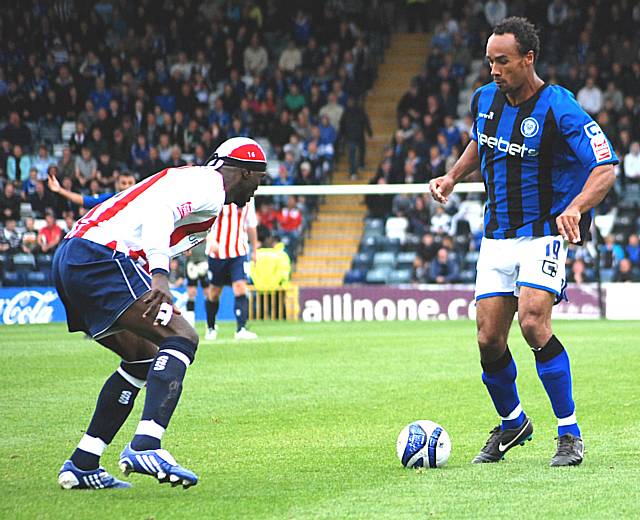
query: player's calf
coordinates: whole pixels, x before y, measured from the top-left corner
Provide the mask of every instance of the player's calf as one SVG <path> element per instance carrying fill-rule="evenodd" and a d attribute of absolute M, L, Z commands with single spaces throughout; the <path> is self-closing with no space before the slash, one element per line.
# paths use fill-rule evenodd
<path fill-rule="evenodd" d="M 182 383 L 189 365 L 193 362 L 197 348 L 197 342 L 180 336 L 165 338 L 161 343 L 157 354 L 148 373 L 146 398 L 141 420 L 139 424 L 131 446 L 136 450 L 148 450 L 159 449 L 161 440 L 178 403 L 182 390 Z M 195 340 L 197 336 L 194 330 Z"/>

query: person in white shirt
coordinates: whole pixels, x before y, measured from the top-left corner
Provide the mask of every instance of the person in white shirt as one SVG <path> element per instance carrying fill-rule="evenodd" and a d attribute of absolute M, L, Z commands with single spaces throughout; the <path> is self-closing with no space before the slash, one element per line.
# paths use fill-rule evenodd
<path fill-rule="evenodd" d="M 577 100 L 584 110 L 594 117 L 602 108 L 603 104 L 603 94 L 600 88 L 594 82 L 593 78 L 587 78 L 585 85 L 578 91 Z"/>
<path fill-rule="evenodd" d="M 637 140 L 631 143 L 629 153 L 624 158 L 624 174 L 626 179 L 635 182 L 640 181 L 640 144 Z"/>
<path fill-rule="evenodd" d="M 156 477 L 159 481 L 190 488 L 199 480 L 194 473 L 178 465 L 169 452 L 161 448 L 161 440 L 180 398 L 183 380 L 188 367 L 194 361 L 199 335 L 174 306 L 168 279 L 170 258 L 189 249 L 203 240 L 225 204 L 235 203 L 241 208 L 249 202 L 266 171 L 266 156 L 258 143 L 248 138 L 233 138 L 223 142 L 203 166 L 168 168 L 117 194 L 95 207 L 78 221 L 59 246 L 53 259 L 53 277 L 59 295 L 66 309 L 69 332 L 83 331 L 122 358 L 120 365 L 102 387 L 92 421 L 71 457 L 64 463 L 58 475 L 58 482 L 65 489 L 97 489 L 130 487 L 131 483 L 114 478 L 99 465 L 101 455 L 128 417 L 140 388 L 147 387 L 142 417 L 131 443 L 126 445 L 120 456 L 119 464 L 125 474 L 140 473 Z M 77 391 L 83 394 L 87 391 L 81 386 Z"/>
<path fill-rule="evenodd" d="M 287 73 L 291 73 L 298 67 L 302 66 L 302 54 L 299 48 L 297 48 L 293 40 L 289 40 L 286 47 L 281 54 L 278 63 L 280 69 Z"/>

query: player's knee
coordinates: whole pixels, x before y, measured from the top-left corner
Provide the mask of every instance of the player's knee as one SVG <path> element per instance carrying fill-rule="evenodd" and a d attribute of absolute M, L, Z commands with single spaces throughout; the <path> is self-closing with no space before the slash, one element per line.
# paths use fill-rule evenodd
<path fill-rule="evenodd" d="M 245 281 L 241 281 L 239 282 L 234 282 L 232 286 L 234 296 L 243 296 L 246 294 L 247 290 L 247 285 Z"/>
<path fill-rule="evenodd" d="M 165 338 L 160 345 L 160 350 L 175 350 L 185 355 L 189 359 L 190 365 L 194 361 L 198 345 L 199 338 L 194 329 L 193 335 L 187 335 L 173 336 Z"/>
<path fill-rule="evenodd" d="M 133 384 L 146 381 L 148 372 L 154 358 L 144 360 L 131 362 L 129 361 L 121 361 L 120 366 L 121 371 L 120 372 L 123 377 Z M 125 375 L 121 373 L 125 371 Z M 130 378 L 134 378 L 133 382 Z"/>
<path fill-rule="evenodd" d="M 209 300 L 212 302 L 218 302 L 221 294 L 222 288 L 214 286 L 213 285 L 210 289 L 209 294 Z"/>
<path fill-rule="evenodd" d="M 506 337 L 497 331 L 484 329 L 480 329 L 477 336 L 477 340 L 479 348 L 484 358 L 485 354 L 490 356 L 492 352 L 500 353 L 506 347 Z"/>
<path fill-rule="evenodd" d="M 199 336 L 195 329 L 191 328 L 191 330 L 187 331 L 183 336 L 185 339 L 194 345 L 194 354 L 195 356 L 195 351 L 197 348 L 199 341 Z"/>
<path fill-rule="evenodd" d="M 539 348 L 544 344 L 549 335 L 550 331 L 545 319 L 544 316 L 534 312 L 528 312 L 520 314 L 519 318 L 519 323 L 523 337 L 531 347 Z"/>

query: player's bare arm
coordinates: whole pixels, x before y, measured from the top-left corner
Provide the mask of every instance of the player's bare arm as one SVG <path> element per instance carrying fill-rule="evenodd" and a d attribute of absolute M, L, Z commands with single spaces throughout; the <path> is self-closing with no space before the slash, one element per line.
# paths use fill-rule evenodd
<path fill-rule="evenodd" d="M 438 202 L 444 204 L 448 201 L 448 197 L 451 193 L 456 183 L 480 167 L 480 161 L 477 148 L 477 143 L 471 140 L 460 157 L 449 172 L 445 175 L 431 180 L 429 184 L 432 197 Z"/>
<path fill-rule="evenodd" d="M 579 222 L 582 214 L 590 210 L 602 201 L 606 195 L 613 186 L 615 182 L 615 175 L 613 165 L 602 165 L 594 168 L 588 178 L 582 191 L 577 195 L 564 212 L 559 215 L 556 220 L 559 232 L 565 239 L 573 243 L 577 243 L 581 240 L 579 227 Z"/>
<path fill-rule="evenodd" d="M 61 186 L 59 182 L 53 173 L 49 172 L 48 175 L 48 186 L 50 190 L 54 193 L 56 193 L 69 200 L 73 203 L 79 206 L 83 206 L 83 196 L 77 193 L 67 190 Z"/>

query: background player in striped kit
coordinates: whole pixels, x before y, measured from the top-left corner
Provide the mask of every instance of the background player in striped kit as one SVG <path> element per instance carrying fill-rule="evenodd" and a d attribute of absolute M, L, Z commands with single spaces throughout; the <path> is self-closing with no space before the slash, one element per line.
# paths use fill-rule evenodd
<path fill-rule="evenodd" d="M 231 285 L 235 297 L 234 309 L 237 325 L 234 338 L 240 340 L 248 340 L 257 339 L 257 335 L 246 328 L 248 313 L 247 283 L 248 275 L 248 256 L 250 252 L 252 262 L 256 262 L 257 240 L 257 220 L 253 198 L 245 207 L 241 208 L 234 204 L 225 205 L 207 239 L 207 252 L 209 256 L 209 278 L 210 284 L 209 297 L 206 302 L 207 325 L 208 329 L 205 336 L 206 340 L 217 340 L 216 316 L 219 306 L 219 301 L 222 290 L 225 285 Z"/>
<path fill-rule="evenodd" d="M 584 447 L 575 412 L 569 359 L 563 345 L 551 330 L 552 306 L 564 297 L 565 270 L 568 242 L 579 243 L 588 231 L 594 207 L 603 199 L 615 182 L 613 164 L 618 162 L 610 143 L 600 128 L 580 106 L 569 91 L 557 85 L 547 85 L 536 73 L 534 65 L 539 53 L 540 43 L 533 25 L 524 18 L 512 17 L 499 22 L 487 43 L 486 54 L 494 81 L 478 89 L 472 97 L 472 140 L 449 173 L 430 182 L 431 193 L 437 201 L 444 203 L 458 181 L 479 167 L 487 190 L 484 233 L 477 266 L 476 292 L 478 344 L 480 348 L 483 381 L 502 421 L 492 432 L 485 446 L 472 462 L 498 462 L 509 449 L 531 437 L 534 427 L 521 406 L 516 387 L 516 367 L 507 344 L 507 338 L 516 310 L 522 334 L 534 353 L 539 377 L 548 395 L 558 422 L 558 444 L 551 466 L 575 465 L 582 463 Z"/>

